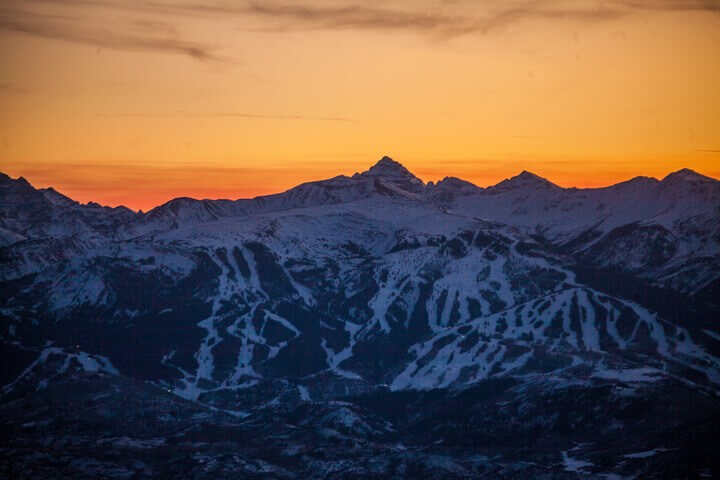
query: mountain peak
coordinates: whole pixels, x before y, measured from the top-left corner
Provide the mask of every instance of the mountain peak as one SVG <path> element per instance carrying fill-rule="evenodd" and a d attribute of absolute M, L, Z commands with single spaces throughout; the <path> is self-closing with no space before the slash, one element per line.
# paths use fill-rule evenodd
<path fill-rule="evenodd" d="M 0 185 L 5 185 L 24 186 L 33 187 L 29 183 L 25 178 L 21 176 L 15 179 L 4 173 L 0 172 Z"/>
<path fill-rule="evenodd" d="M 529 187 L 534 189 L 542 187 L 547 187 L 556 188 L 557 186 L 548 180 L 533 173 L 525 170 L 523 170 L 520 174 L 505 180 L 490 188 L 494 190 L 502 191 L 507 190 L 512 190 L 520 188 L 527 188 Z"/>
<path fill-rule="evenodd" d="M 371 180 L 374 185 L 384 188 L 391 186 L 391 190 L 396 189 L 402 192 L 410 193 L 414 195 L 422 192 L 425 187 L 425 183 L 409 171 L 403 165 L 387 156 L 383 156 L 378 162 L 369 169 L 361 173 L 355 173 L 352 178 L 355 180 Z"/>
<path fill-rule="evenodd" d="M 520 179 L 528 181 L 537 181 L 551 183 L 546 179 L 526 170 L 523 170 L 520 174 L 512 178 L 514 178 L 520 180 Z"/>
<path fill-rule="evenodd" d="M 402 166 L 400 163 L 392 159 L 392 158 L 388 156 L 384 156 L 376 163 L 376 167 L 378 165 L 391 165 Z"/>
<path fill-rule="evenodd" d="M 432 182 L 427 183 L 427 187 L 432 190 L 442 190 L 469 193 L 479 192 L 483 189 L 469 182 L 456 177 L 447 176 L 436 183 Z"/>
<path fill-rule="evenodd" d="M 387 156 L 383 156 L 379 161 L 368 170 L 360 174 L 362 176 L 400 178 L 417 178 L 400 163 Z"/>
<path fill-rule="evenodd" d="M 698 173 L 688 168 L 684 168 L 669 174 L 662 180 L 662 184 L 676 183 L 681 182 L 704 183 L 717 182 L 717 180 Z"/>
<path fill-rule="evenodd" d="M 59 192 L 52 187 L 47 187 L 49 188 L 39 189 L 39 190 L 50 203 L 57 206 L 68 206 L 77 204 L 77 202 Z"/>

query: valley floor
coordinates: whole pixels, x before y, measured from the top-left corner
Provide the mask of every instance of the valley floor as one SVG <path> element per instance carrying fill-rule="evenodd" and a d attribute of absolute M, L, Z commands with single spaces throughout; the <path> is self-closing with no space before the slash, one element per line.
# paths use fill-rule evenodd
<path fill-rule="evenodd" d="M 512 377 L 488 380 L 461 390 L 399 391 L 376 389 L 361 395 L 316 401 L 297 398 L 258 407 L 249 417 L 241 418 L 203 404 L 184 400 L 151 383 L 101 373 L 70 374 L 42 387 L 26 385 L 2 397 L 2 438 L 0 442 L 0 475 L 4 478 L 171 478 L 316 479 L 421 478 L 453 479 L 480 478 L 556 479 L 717 478 L 720 473 L 717 454 L 720 449 L 720 409 L 717 398 L 669 381 L 649 386 L 612 381 L 598 381 L 590 385 L 561 385 L 550 378 L 528 384 Z"/>

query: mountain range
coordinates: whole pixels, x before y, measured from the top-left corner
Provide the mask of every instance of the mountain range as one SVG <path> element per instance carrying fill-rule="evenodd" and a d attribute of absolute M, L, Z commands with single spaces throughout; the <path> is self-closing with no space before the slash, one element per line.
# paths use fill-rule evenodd
<path fill-rule="evenodd" d="M 51 188 L 36 189 L 25 180 L 0 174 L 0 376 L 4 439 L 0 441 L 0 472 L 15 478 L 154 478 L 516 478 L 696 478 L 718 476 L 720 409 L 720 182 L 684 168 L 660 180 L 642 176 L 602 189 L 563 188 L 527 171 L 485 189 L 451 176 L 427 184 L 387 156 L 364 172 L 302 184 L 280 194 L 231 201 L 176 198 L 145 213 L 76 202 Z"/>

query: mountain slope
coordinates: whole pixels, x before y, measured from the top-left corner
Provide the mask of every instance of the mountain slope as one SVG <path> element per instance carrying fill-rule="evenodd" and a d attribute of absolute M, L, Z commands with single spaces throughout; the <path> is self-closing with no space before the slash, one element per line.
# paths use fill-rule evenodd
<path fill-rule="evenodd" d="M 254 437 L 253 444 L 274 454 L 265 457 L 250 449 L 231 462 L 238 472 L 271 472 L 280 478 L 336 477 L 357 467 L 355 478 L 386 477 L 402 465 L 405 474 L 456 478 L 526 476 L 555 472 L 576 479 L 585 474 L 654 476 L 659 465 L 681 464 L 695 474 L 708 467 L 707 456 L 686 457 L 692 443 L 677 434 L 702 419 L 714 425 L 720 391 L 720 332 L 712 303 L 697 295 L 718 280 L 718 182 L 684 170 L 659 181 L 640 178 L 605 189 L 564 189 L 527 172 L 485 190 L 454 178 L 426 185 L 395 161 L 385 158 L 363 173 L 304 184 L 280 194 L 240 201 L 176 199 L 145 214 L 80 205 L 52 190 L 36 190 L 21 180 L 4 179 L 0 218 L 9 243 L 0 248 L 0 333 L 5 357 L 1 403 L 14 409 L 17 401 L 38 402 L 45 391 L 87 390 L 96 399 L 119 389 L 139 396 L 128 409 L 140 416 L 148 408 L 164 419 L 153 434 L 159 443 L 132 443 L 152 450 L 176 442 L 220 462 L 223 438 L 206 443 L 184 414 L 166 418 L 167 402 L 176 397 L 188 415 L 203 415 L 204 428 Z M 102 434 L 118 453 L 128 447 L 118 436 L 150 438 L 142 420 L 128 422 L 129 432 L 102 419 L 109 405 L 87 413 L 107 430 Z M 33 448 L 63 432 L 39 430 L 9 420 L 7 428 Z M 643 465 L 623 456 L 652 450 L 654 459 Z M 62 418 L 63 406 L 47 408 L 45 419 Z M 344 459 L 339 471 L 322 459 L 331 454 Z M 663 425 L 654 415 L 673 414 L 672 425 Z M 106 458 L 98 461 L 108 473 L 118 462 Z M 626 440 L 604 451 L 617 435 Z M 683 399 L 692 399 L 694 407 L 682 410 Z M 28 424 L 44 419 L 22 414 Z M 444 421 L 430 426 L 435 414 Z M 573 458 L 584 458 L 575 471 Z M 76 455 L 90 455 L 84 446 Z"/>

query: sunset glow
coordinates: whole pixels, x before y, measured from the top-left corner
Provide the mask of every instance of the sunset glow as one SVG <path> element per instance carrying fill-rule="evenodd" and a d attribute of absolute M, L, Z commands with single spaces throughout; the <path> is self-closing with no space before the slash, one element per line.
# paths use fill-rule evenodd
<path fill-rule="evenodd" d="M 37 187 L 52 186 L 74 199 L 146 210 L 180 195 L 201 198 L 242 198 L 281 191 L 302 182 L 362 171 L 383 155 L 391 155 L 426 182 L 453 175 L 486 187 L 526 169 L 564 186 L 603 186 L 639 175 L 660 177 L 683 167 L 720 178 L 720 6 L 719 2 L 669 1 L 605 2 L 583 1 L 482 3 L 466 1 L 310 2 L 301 7 L 282 2 L 153 3 L 112 1 L 6 0 L 0 9 L 0 170 L 15 177 L 23 176 Z"/>

